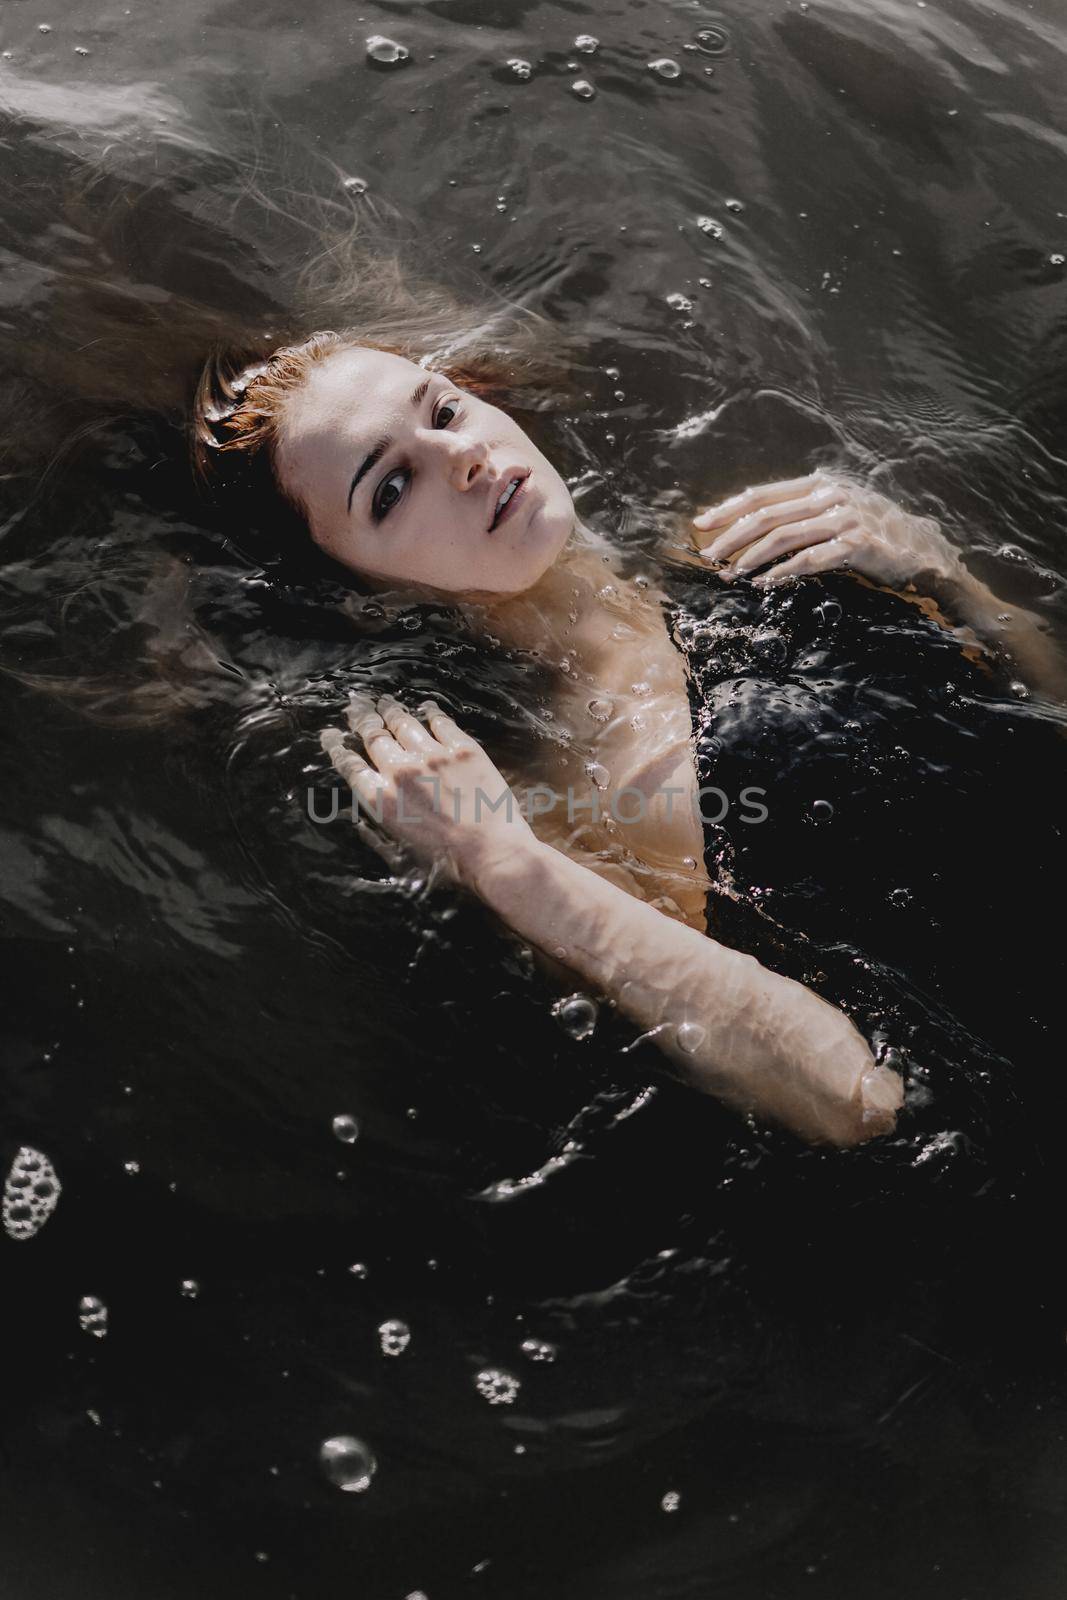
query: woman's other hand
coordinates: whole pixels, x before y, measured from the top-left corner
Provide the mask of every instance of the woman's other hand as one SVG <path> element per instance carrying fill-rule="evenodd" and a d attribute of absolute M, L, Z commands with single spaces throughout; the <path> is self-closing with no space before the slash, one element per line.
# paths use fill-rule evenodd
<path fill-rule="evenodd" d="M 364 755 L 347 748 L 342 730 L 329 727 L 320 734 L 321 745 L 351 788 L 365 817 L 360 830 L 374 842 L 377 829 L 424 864 L 442 863 L 452 877 L 477 891 L 480 877 L 537 842 L 517 799 L 483 748 L 432 701 L 422 702 L 417 718 L 389 695 L 375 700 L 353 693 L 346 713 L 349 727 L 362 743 Z"/>
<path fill-rule="evenodd" d="M 958 555 L 934 519 L 910 515 L 881 494 L 818 471 L 808 477 L 753 487 L 692 518 L 702 557 L 727 578 L 775 565 L 752 580 L 763 587 L 793 578 L 845 567 L 888 587 L 899 587 L 924 577 L 953 578 L 965 573 Z"/>

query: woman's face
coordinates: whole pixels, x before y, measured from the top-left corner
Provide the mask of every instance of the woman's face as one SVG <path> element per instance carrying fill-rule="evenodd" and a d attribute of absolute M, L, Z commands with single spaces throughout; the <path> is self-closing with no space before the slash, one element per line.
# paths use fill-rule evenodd
<path fill-rule="evenodd" d="M 516 594 L 532 586 L 555 561 L 575 526 L 575 510 L 566 484 L 524 432 L 501 410 L 456 387 L 444 376 L 395 355 L 365 346 L 336 352 L 312 369 L 306 384 L 287 402 L 276 453 L 276 469 L 282 485 L 306 506 L 312 539 L 326 554 L 357 573 L 388 583 L 425 585 L 449 593 Z M 499 499 L 515 478 L 522 480 L 506 516 L 498 512 Z"/>

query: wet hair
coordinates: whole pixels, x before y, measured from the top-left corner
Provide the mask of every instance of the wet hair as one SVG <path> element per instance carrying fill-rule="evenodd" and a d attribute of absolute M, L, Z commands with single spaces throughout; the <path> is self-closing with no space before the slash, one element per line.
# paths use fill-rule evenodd
<path fill-rule="evenodd" d="M 312 544 L 304 510 L 277 481 L 275 455 L 284 404 L 316 364 L 341 349 L 365 345 L 406 357 L 509 411 L 529 431 L 572 399 L 577 343 L 545 315 L 485 282 L 447 271 L 448 251 L 386 202 L 350 190 L 316 157 L 315 183 L 295 182 L 293 170 L 256 159 L 255 178 L 198 149 L 196 170 L 146 181 L 43 147 L 32 183 L 0 174 L 4 239 L 15 251 L 0 250 L 0 272 L 18 269 L 19 317 L 0 323 L 0 504 L 7 566 L 0 574 L 0 671 L 101 721 L 130 726 L 155 724 L 232 692 L 241 673 L 220 676 L 219 661 L 240 660 L 238 630 L 255 596 L 254 630 L 283 621 L 300 636 L 355 634 L 345 603 L 360 583 Z M 148 513 L 125 515 L 129 501 Z"/>

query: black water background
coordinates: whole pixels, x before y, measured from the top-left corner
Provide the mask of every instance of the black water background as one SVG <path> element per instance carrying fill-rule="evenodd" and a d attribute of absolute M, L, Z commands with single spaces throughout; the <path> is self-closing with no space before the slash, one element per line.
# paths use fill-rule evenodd
<path fill-rule="evenodd" d="M 390 890 L 339 828 L 315 829 L 302 812 L 317 730 L 352 681 L 443 691 L 487 726 L 533 683 L 520 662 L 478 689 L 471 662 L 398 625 L 368 644 L 307 605 L 276 606 L 197 533 L 176 472 L 132 424 L 56 492 L 49 528 L 14 519 L 5 533 L 11 644 L 30 655 L 48 584 L 71 588 L 93 541 L 197 553 L 198 603 L 245 676 L 178 735 L 99 730 L 44 698 L 5 686 L 5 1140 L 46 1149 L 65 1184 L 57 1216 L 34 1242 L 5 1248 L 9 1343 L 3 1426 L 5 1583 L 12 1596 L 313 1594 L 343 1584 L 363 1595 L 835 1596 L 1059 1594 L 1062 1568 L 1063 1418 L 1058 994 L 1034 989 L 1035 1034 L 1047 1037 L 1048 1081 L 1006 1128 L 925 1158 L 932 1122 L 891 1150 L 829 1159 L 738 1128 L 711 1105 L 661 1084 L 643 1111 L 612 1120 L 656 1068 L 650 1055 L 618 1057 L 621 1034 L 574 1046 L 551 1021 L 545 988 L 467 909 Z M 23 0 L 5 14 L 2 103 L 21 180 L 47 184 L 80 161 L 154 194 L 157 221 L 129 263 L 134 295 L 195 290 L 236 311 L 269 289 L 270 227 L 246 221 L 226 240 L 226 162 L 296 139 L 389 196 L 469 269 L 584 330 L 591 347 L 588 405 L 555 427 L 584 514 L 640 551 L 648 508 L 695 505 L 744 483 L 830 461 L 859 470 L 945 522 L 1001 591 L 1062 620 L 1064 471 L 1057 371 L 1064 331 L 1063 27 L 1052 6 L 562 6 L 200 7 L 146 15 L 92 5 L 64 18 Z M 50 271 L 85 248 L 59 232 L 16 237 L 3 258 L 4 317 L 48 321 Z M 350 1430 L 372 1443 L 381 1465 L 367 1495 L 342 1496 L 318 1474 L 318 1442 Z M 478 1198 L 490 1183 L 534 1170 L 571 1136 L 587 1157 L 508 1203 Z M 515 1407 L 488 1408 L 471 1380 L 487 1364 L 524 1379 Z M 375 30 L 402 38 L 414 60 L 393 72 L 365 66 L 361 40 Z M 107 614 L 96 590 L 68 610 L 74 640 L 98 649 Z M 98 1345 L 77 1330 L 78 1297 L 106 1299 L 112 1330 Z M 395 1315 L 414 1330 L 406 1356 L 383 1360 L 374 1330 Z M 555 1364 L 531 1365 L 517 1349 L 531 1333 L 559 1345 Z M 350 1150 L 329 1133 L 338 1110 L 359 1115 L 364 1134 Z M 1034 882 L 1034 913 L 1055 941 L 1056 893 Z M 725 54 L 685 51 L 703 26 L 727 30 Z M 1009 837 L 989 840 L 989 868 L 1013 871 Z M 684 70 L 668 83 L 644 65 L 663 54 Z M 521 84 L 502 65 L 513 54 L 538 68 Z M 602 39 L 591 59 L 569 49 L 583 30 Z M 590 103 L 568 92 L 579 74 L 598 85 Z M 136 574 L 109 599 L 124 616 Z M 148 653 L 157 618 L 132 640 Z"/>

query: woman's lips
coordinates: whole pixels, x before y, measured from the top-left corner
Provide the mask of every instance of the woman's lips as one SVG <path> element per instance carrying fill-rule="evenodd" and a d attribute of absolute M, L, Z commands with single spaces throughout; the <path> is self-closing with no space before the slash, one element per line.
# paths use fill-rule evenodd
<path fill-rule="evenodd" d="M 520 501 L 525 503 L 528 487 L 532 473 L 528 473 L 515 490 L 499 516 L 490 529 L 490 533 L 497 531 L 511 515 Z"/>

